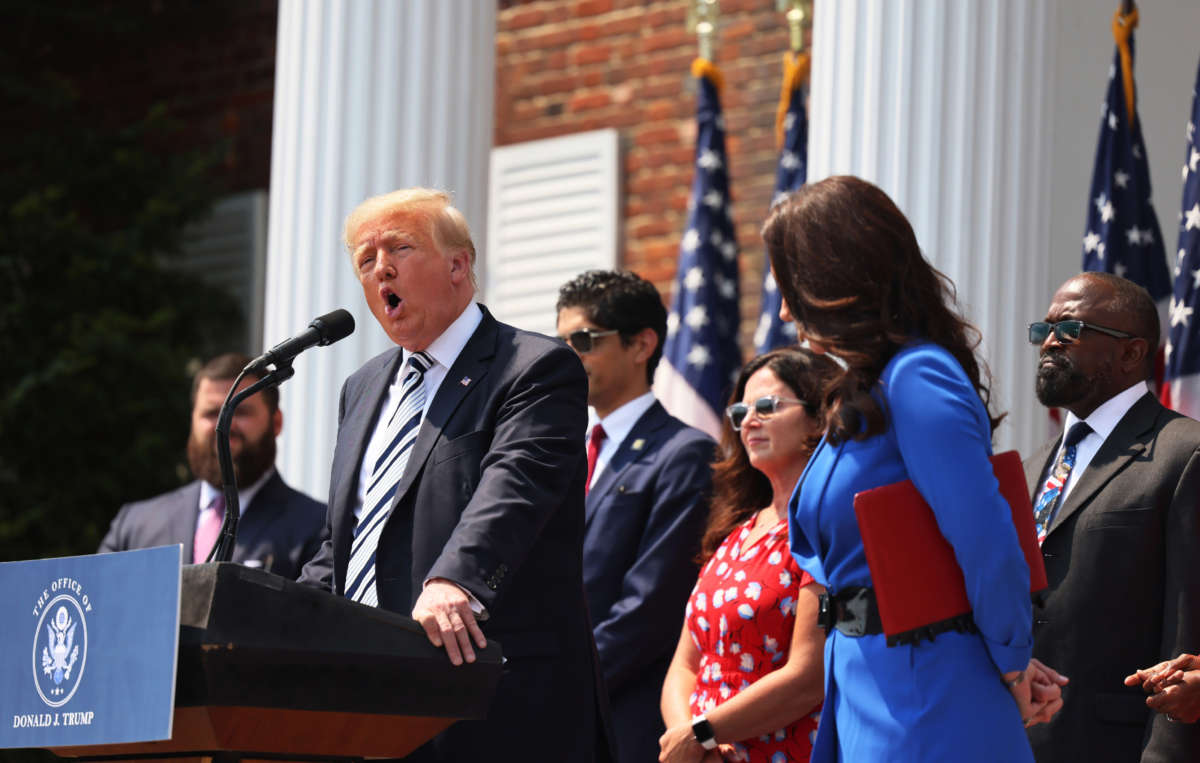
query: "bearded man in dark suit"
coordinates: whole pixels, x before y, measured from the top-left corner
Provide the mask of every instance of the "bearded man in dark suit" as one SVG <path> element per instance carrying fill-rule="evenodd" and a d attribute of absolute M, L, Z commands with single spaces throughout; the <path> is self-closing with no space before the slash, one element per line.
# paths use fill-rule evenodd
<path fill-rule="evenodd" d="M 370 310 L 396 347 L 374 358 L 347 379 L 341 393 L 338 434 L 332 465 L 327 541 L 300 580 L 361 602 L 412 616 L 454 665 L 472 661 L 490 637 L 500 642 L 507 661 L 487 720 L 459 722 L 412 755 L 413 761 L 593 761 L 608 754 L 601 709 L 605 702 L 595 671 L 593 643 L 582 588 L 581 555 L 584 514 L 586 378 L 577 356 L 558 341 L 497 322 L 474 298 L 474 249 L 466 221 L 444 193 L 415 187 L 366 200 L 348 216 L 344 238 Z"/>
<path fill-rule="evenodd" d="M 254 394 L 239 405 L 230 423 L 230 448 L 237 482 L 241 514 L 232 561 L 294 579 L 321 545 L 326 506 L 285 484 L 275 467 L 276 441 L 284 423 L 277 388 L 271 387 Z M 193 412 L 187 448 L 188 463 L 196 480 L 171 492 L 121 506 L 100 546 L 99 552 L 121 551 L 182 543 L 184 563 L 204 562 L 217 537 L 224 510 L 223 484 L 216 451 L 215 430 L 220 407 L 241 370 L 250 362 L 250 358 L 237 352 L 214 357 L 194 374 L 192 390 Z M 250 385 L 263 374 L 250 373 L 239 389 Z"/>
<path fill-rule="evenodd" d="M 1067 408 L 1064 435 L 1048 443 L 1026 462 L 1026 474 L 1044 540 L 1042 546 L 1050 588 L 1043 607 L 1034 608 L 1034 656 L 1070 676 L 1062 709 L 1051 722 L 1029 729 L 1038 761 L 1200 761 L 1200 729 L 1151 712 L 1139 686 L 1124 686 L 1124 677 L 1138 667 L 1153 665 L 1196 647 L 1200 634 L 1200 423 L 1164 408 L 1148 389 L 1160 328 L 1154 303 L 1143 288 L 1111 274 L 1087 272 L 1072 278 L 1056 291 L 1044 321 L 1030 325 L 1030 340 L 1041 344 L 1036 393 L 1043 404 Z"/>

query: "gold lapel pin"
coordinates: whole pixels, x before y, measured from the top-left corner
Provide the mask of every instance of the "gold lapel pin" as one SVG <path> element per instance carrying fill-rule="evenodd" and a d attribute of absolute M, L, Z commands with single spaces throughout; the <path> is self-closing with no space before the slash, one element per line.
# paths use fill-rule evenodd
<path fill-rule="evenodd" d="M 631 450 L 638 451 L 642 450 L 645 445 L 645 440 L 642 438 L 638 438 L 632 443 Z"/>

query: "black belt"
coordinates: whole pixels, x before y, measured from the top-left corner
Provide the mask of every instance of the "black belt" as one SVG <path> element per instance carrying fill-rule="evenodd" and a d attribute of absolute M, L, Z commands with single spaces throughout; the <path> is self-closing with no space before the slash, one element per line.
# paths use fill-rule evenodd
<path fill-rule="evenodd" d="M 856 637 L 880 634 L 883 630 L 876 599 L 873 589 L 865 587 L 850 587 L 832 595 L 824 593 L 819 596 L 818 623 L 827 634 L 835 628 L 846 636 Z M 928 624 L 913 630 L 888 636 L 886 645 L 890 647 L 907 644 L 916 644 L 925 639 L 932 641 L 943 632 L 976 633 L 977 629 L 972 614 L 969 612 L 949 619 Z"/>
<path fill-rule="evenodd" d="M 879 634 L 883 632 L 877 604 L 873 589 L 865 587 L 851 587 L 834 594 L 822 593 L 819 598 L 818 624 L 822 626 L 827 634 L 835 628 L 845 635 L 855 637 Z"/>

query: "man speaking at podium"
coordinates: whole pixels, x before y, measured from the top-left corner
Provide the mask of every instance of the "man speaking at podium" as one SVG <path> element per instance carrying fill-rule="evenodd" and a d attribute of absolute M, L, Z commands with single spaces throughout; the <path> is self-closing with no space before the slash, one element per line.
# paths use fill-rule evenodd
<path fill-rule="evenodd" d="M 475 252 L 466 221 L 444 193 L 415 187 L 366 200 L 346 218 L 345 240 L 371 312 L 397 347 L 372 359 L 347 379 L 341 391 L 338 434 L 332 463 L 327 539 L 300 579 L 362 603 L 413 616 L 454 665 L 474 661 L 474 649 L 493 637 L 501 643 L 507 663 L 487 720 L 459 722 L 409 757 L 419 761 L 593 761 L 603 738 L 591 634 L 582 591 L 582 554 L 587 380 L 576 354 L 558 341 L 501 324 L 473 300 Z"/>

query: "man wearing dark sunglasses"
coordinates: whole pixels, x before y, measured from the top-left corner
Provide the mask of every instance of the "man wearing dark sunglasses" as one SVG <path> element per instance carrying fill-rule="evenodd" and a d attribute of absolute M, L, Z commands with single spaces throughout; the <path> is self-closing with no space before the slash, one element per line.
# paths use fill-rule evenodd
<path fill-rule="evenodd" d="M 1042 447 L 1025 463 L 1050 587 L 1043 606 L 1035 608 L 1034 656 L 1071 677 L 1063 691 L 1064 707 L 1050 722 L 1029 730 L 1037 760 L 1200 760 L 1200 730 L 1150 712 L 1141 688 L 1124 686 L 1125 675 L 1196 648 L 1200 633 L 1200 523 L 1196 514 L 1200 492 L 1200 424 L 1163 407 L 1149 388 L 1160 331 L 1157 309 L 1145 289 L 1127 280 L 1106 273 L 1081 273 L 1056 291 L 1044 320 L 1029 325 L 1029 338 L 1040 350 L 1035 392 L 1043 404 L 1067 409 L 1064 434 Z"/>
<path fill-rule="evenodd" d="M 589 428 L 589 474 L 584 545 L 584 584 L 601 665 L 609 693 L 619 762 L 657 760 L 659 737 L 665 730 L 659 709 L 660 691 L 682 622 L 686 600 L 699 571 L 694 562 L 707 516 L 714 444 L 708 436 L 670 416 L 649 389 L 665 338 L 667 314 L 656 287 L 631 272 L 587 271 L 561 287 L 557 307 L 557 334 L 577 352 L 588 376 Z"/>

